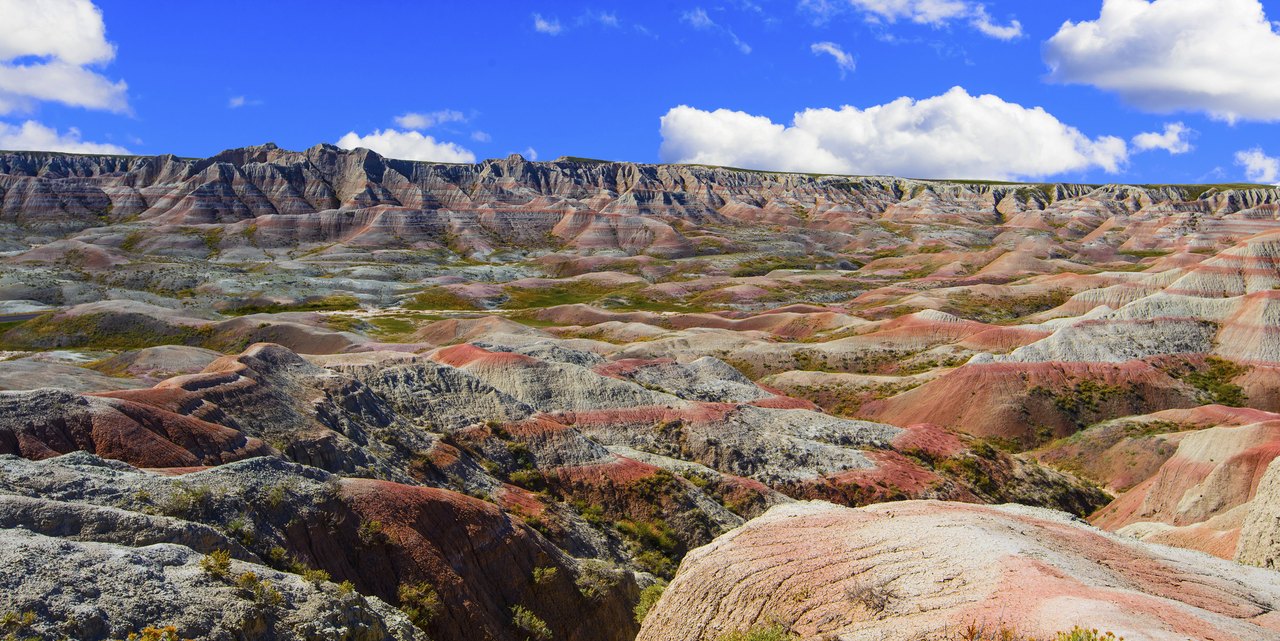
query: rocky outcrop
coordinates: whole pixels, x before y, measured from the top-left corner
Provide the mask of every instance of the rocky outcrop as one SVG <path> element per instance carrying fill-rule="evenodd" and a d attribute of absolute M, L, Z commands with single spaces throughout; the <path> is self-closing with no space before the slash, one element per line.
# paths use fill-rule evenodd
<path fill-rule="evenodd" d="M 1006 628 L 1019 638 L 1045 638 L 1074 627 L 1111 631 L 1128 639 L 1272 639 L 1280 632 L 1280 575 L 1189 552 L 1141 543 L 1099 531 L 1059 513 L 1012 506 L 990 507 L 930 502 L 903 502 L 852 509 L 817 502 L 782 505 L 690 554 L 656 606 L 647 614 L 639 641 L 711 641 L 729 633 L 780 627 L 804 638 L 836 637 L 862 641 L 952 637 L 971 626 L 997 639 Z"/>
<path fill-rule="evenodd" d="M 418 639 L 421 634 L 385 605 L 418 606 L 427 613 L 415 622 L 433 638 L 517 641 L 525 634 L 513 621 L 512 609 L 520 605 L 548 624 L 557 637 L 579 641 L 625 641 L 636 633 L 630 610 L 639 590 L 631 573 L 578 562 L 495 505 L 450 491 L 369 480 L 343 480 L 315 469 L 271 459 L 256 459 L 176 476 L 161 476 L 81 453 L 38 462 L 0 456 L 0 521 L 9 559 L 32 555 L 0 569 L 0 611 L 36 611 L 38 632 L 74 624 L 97 626 L 71 636 L 88 639 L 118 638 L 145 625 L 175 625 L 183 635 L 217 639 Z M 234 588 L 234 576 L 251 570 L 285 595 L 277 610 L 254 601 L 251 592 Z M 232 565 L 233 580 L 221 582 L 197 567 L 200 554 L 224 549 L 248 563 Z M 78 599 L 87 599 L 97 611 L 86 622 L 71 616 Z M 295 574 L 309 568 L 323 569 L 332 581 L 304 581 Z M 92 582 L 68 586 L 77 573 L 93 573 L 104 572 Z M 55 549 L 89 557 L 68 559 Z M 332 583 L 350 580 L 355 592 Z M 344 610 L 347 620 L 324 608 Z"/>
<path fill-rule="evenodd" d="M 198 565 L 203 556 L 186 547 L 164 544 L 133 548 L 110 544 L 73 542 L 16 529 L 0 531 L 0 611 L 38 613 L 34 619 L 15 626 L 16 633 L 37 638 L 73 638 L 91 641 L 119 638 L 152 627 L 174 626 L 180 635 L 212 640 L 369 641 L 403 641 L 427 639 L 402 614 L 377 599 L 342 593 L 336 585 L 317 586 L 291 575 L 257 565 L 233 562 L 232 571 L 241 576 L 252 574 L 270 597 L 258 596 L 254 591 L 208 578 Z"/>
<path fill-rule="evenodd" d="M 1248 513 L 1244 520 L 1235 553 L 1235 559 L 1242 563 L 1274 569 L 1280 568 L 1280 462 L 1273 459 L 1259 483 Z"/>
<path fill-rule="evenodd" d="M 247 436 L 240 430 L 123 399 L 83 396 L 57 389 L 44 389 L 27 392 L 0 392 L 0 454 L 17 454 L 28 458 L 39 459 L 75 451 L 86 451 L 133 464 L 154 467 L 181 467 L 218 464 L 271 453 L 271 448 L 258 439 Z"/>

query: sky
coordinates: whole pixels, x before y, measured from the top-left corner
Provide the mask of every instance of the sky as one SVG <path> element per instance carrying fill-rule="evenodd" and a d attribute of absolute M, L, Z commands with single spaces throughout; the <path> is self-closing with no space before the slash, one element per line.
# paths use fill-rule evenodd
<path fill-rule="evenodd" d="M 533 161 L 572 156 L 641 162 L 685 162 L 785 171 L 917 177 L 1140 184 L 1226 182 L 1280 183 L 1280 0 L 696 0 L 691 2 L 443 1 L 223 0 L 216 5 L 156 0 L 0 0 L 0 148 L 205 157 L 229 148 L 270 142 L 295 150 L 321 143 L 366 147 L 395 158 L 465 163 L 518 153 Z"/>

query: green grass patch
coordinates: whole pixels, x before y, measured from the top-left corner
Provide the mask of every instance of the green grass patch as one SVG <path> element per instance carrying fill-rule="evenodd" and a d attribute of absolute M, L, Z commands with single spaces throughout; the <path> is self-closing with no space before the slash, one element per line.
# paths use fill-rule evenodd
<path fill-rule="evenodd" d="M 1250 371 L 1250 367 L 1217 357 L 1206 357 L 1205 368 L 1175 373 L 1174 377 L 1193 386 L 1205 394 L 1211 403 L 1235 407 L 1243 407 L 1248 400 L 1242 387 L 1230 381 Z"/>
<path fill-rule="evenodd" d="M 814 270 L 819 261 L 813 257 L 805 256 L 765 256 L 747 260 L 739 263 L 730 274 L 735 277 L 748 277 L 763 276 L 775 270 Z"/>
<path fill-rule="evenodd" d="M 15 325 L 0 335 L 0 349 L 19 350 L 39 350 L 73 348 L 89 348 L 120 351 L 163 345 L 180 345 L 203 346 L 213 340 L 213 328 L 209 326 L 195 326 L 167 324 L 142 314 L 119 314 L 103 313 L 74 316 L 59 316 L 55 311 Z"/>
<path fill-rule="evenodd" d="M 1122 255 L 1138 258 L 1143 258 L 1160 257 L 1165 256 L 1171 253 L 1169 250 L 1151 249 L 1130 249 L 1128 250 L 1120 250 L 1118 253 Z"/>
<path fill-rule="evenodd" d="M 414 310 L 476 310 L 480 307 L 471 299 L 460 295 L 447 287 L 432 287 L 416 294 L 409 301 L 402 305 L 405 309 Z"/>
<path fill-rule="evenodd" d="M 271 314 L 289 312 L 318 311 L 347 311 L 359 308 L 359 301 L 355 297 L 346 295 L 333 295 L 321 297 L 310 298 L 292 303 L 249 304 L 233 307 L 222 311 L 223 315 L 236 316 L 265 313 Z"/>
<path fill-rule="evenodd" d="M 986 323 L 1008 323 L 1029 315 L 1055 308 L 1065 303 L 1073 294 L 1068 290 L 1059 288 L 1042 293 L 1018 297 L 996 297 L 972 292 L 967 290 L 951 294 L 942 310 L 960 317 Z"/>

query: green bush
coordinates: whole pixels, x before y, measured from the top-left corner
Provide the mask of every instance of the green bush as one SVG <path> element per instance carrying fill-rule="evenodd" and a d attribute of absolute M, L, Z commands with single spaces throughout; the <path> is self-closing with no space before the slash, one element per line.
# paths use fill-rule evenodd
<path fill-rule="evenodd" d="M 593 601 L 601 599 L 617 586 L 619 579 L 619 572 L 605 561 L 593 560 L 582 561 L 578 575 L 575 579 L 575 583 L 581 595 L 586 598 Z"/>
<path fill-rule="evenodd" d="M 200 560 L 199 565 L 206 575 L 219 580 L 226 580 L 230 577 L 231 559 L 230 553 L 226 550 L 216 550 L 211 552 Z"/>
<path fill-rule="evenodd" d="M 358 538 L 365 546 L 372 547 L 386 544 L 388 540 L 387 536 L 383 530 L 383 526 L 381 522 L 376 520 L 362 520 L 357 531 Z"/>
<path fill-rule="evenodd" d="M 663 582 L 659 582 L 645 588 L 641 591 L 639 600 L 634 607 L 634 618 L 637 623 L 642 623 L 652 608 L 658 601 L 666 589 L 667 584 Z"/>
<path fill-rule="evenodd" d="M 249 571 L 238 576 L 236 582 L 237 587 L 247 592 L 254 603 L 266 607 L 279 607 L 283 602 L 283 594 L 267 581 L 262 579 L 256 573 Z"/>
<path fill-rule="evenodd" d="M 544 567 L 540 566 L 534 568 L 532 575 L 535 584 L 540 585 L 545 585 L 552 582 L 558 574 L 558 569 L 555 567 Z"/>
<path fill-rule="evenodd" d="M 546 622 L 541 619 L 528 609 L 520 605 L 517 605 L 512 607 L 512 624 L 516 627 L 531 635 L 531 638 L 541 641 L 549 641 L 552 637 L 552 633 Z"/>
<path fill-rule="evenodd" d="M 32 629 L 36 621 L 36 616 L 34 612 L 27 611 L 21 612 L 8 611 L 0 616 L 0 637 L 0 641 L 37 641 L 40 637 L 35 635 Z"/>
<path fill-rule="evenodd" d="M 403 584 L 399 587 L 397 596 L 400 602 L 400 610 L 419 628 L 425 630 L 436 617 L 441 613 L 443 606 L 438 594 L 434 587 L 424 582 L 413 584 Z"/>

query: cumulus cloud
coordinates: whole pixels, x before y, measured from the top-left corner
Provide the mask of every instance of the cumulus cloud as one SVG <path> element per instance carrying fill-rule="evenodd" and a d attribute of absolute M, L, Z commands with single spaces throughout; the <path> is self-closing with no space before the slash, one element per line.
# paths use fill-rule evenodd
<path fill-rule="evenodd" d="M 1239 120 L 1280 121 L 1280 33 L 1268 19 L 1260 0 L 1104 0 L 1098 20 L 1075 23 L 1067 21 L 1046 44 L 1043 53 L 1053 81 L 1089 85 L 1117 93 L 1122 99 L 1142 109 L 1155 112 L 1198 111 L 1231 123 Z"/>
<path fill-rule="evenodd" d="M 856 62 L 853 56 L 842 49 L 838 44 L 831 42 L 819 42 L 811 45 L 811 51 L 816 55 L 830 55 L 835 61 L 840 70 L 841 78 L 845 77 L 847 73 L 852 72 L 856 69 Z"/>
<path fill-rule="evenodd" d="M 408 129 L 427 129 L 442 124 L 452 122 L 466 122 L 465 114 L 455 110 L 444 109 L 430 112 L 410 112 L 394 117 L 398 126 Z"/>
<path fill-rule="evenodd" d="M 1193 131 L 1181 122 L 1166 123 L 1163 132 L 1147 132 L 1136 135 L 1131 142 L 1136 151 L 1143 151 L 1161 149 L 1175 155 L 1189 152 L 1193 148 L 1190 142 L 1190 137 Z"/>
<path fill-rule="evenodd" d="M 1275 184 L 1280 183 L 1280 157 L 1267 156 L 1261 148 L 1256 147 L 1250 150 L 1240 151 L 1235 154 L 1235 161 L 1238 166 L 1242 166 L 1245 170 L 1245 176 L 1249 182 Z"/>
<path fill-rule="evenodd" d="M 0 29 L 0 114 L 30 110 L 40 101 L 58 102 L 72 106 L 127 113 L 126 84 L 122 81 L 111 81 L 87 66 L 111 62 L 116 48 L 106 40 L 101 11 L 88 0 L 0 0 L 0 16 L 4 16 L 4 27 Z"/>
<path fill-rule="evenodd" d="M 1111 136 L 1091 138 L 1038 107 L 1027 108 L 992 95 L 973 96 L 958 86 L 939 96 L 920 100 L 904 97 L 886 104 L 861 109 L 852 107 L 810 109 L 797 113 L 789 126 L 772 122 L 769 118 L 728 110 L 706 111 L 683 105 L 671 109 L 661 118 L 661 158 L 667 162 L 736 166 L 772 170 L 851 174 L 884 174 L 928 178 L 1028 179 L 1097 168 L 1118 173 L 1128 162 L 1128 148 L 1125 140 Z"/>
<path fill-rule="evenodd" d="M 80 130 L 71 127 L 64 134 L 30 119 L 19 126 L 0 122 L 0 149 L 19 150 L 55 151 L 73 153 L 108 154 L 122 155 L 130 153 L 127 149 L 118 145 L 82 141 Z"/>
<path fill-rule="evenodd" d="M 558 19 L 554 17 L 548 18 L 544 18 L 541 14 L 535 13 L 532 15 L 534 22 L 534 28 L 537 32 L 549 35 L 558 35 L 562 30 L 562 26 Z"/>
<path fill-rule="evenodd" d="M 490 142 L 492 139 L 491 135 L 484 131 L 477 130 L 471 133 L 470 138 L 474 141 L 484 143 Z"/>
<path fill-rule="evenodd" d="M 341 137 L 335 144 L 342 149 L 353 149 L 359 147 L 370 149 L 384 156 L 397 159 L 456 163 L 475 163 L 475 155 L 470 151 L 454 143 L 438 141 L 431 136 L 422 134 L 416 131 L 399 131 L 394 129 L 376 130 L 369 134 L 361 136 L 352 131 Z"/>
<path fill-rule="evenodd" d="M 699 7 L 682 13 L 681 20 L 696 29 L 721 33 L 732 42 L 735 47 L 743 54 L 750 54 L 752 49 L 747 43 L 743 41 L 730 29 L 715 22 L 703 8 Z"/>
<path fill-rule="evenodd" d="M 1012 40 L 1023 35 L 1021 23 L 1015 19 L 1003 25 L 994 21 L 984 4 L 965 0 L 801 0 L 800 7 L 812 14 L 817 22 L 824 22 L 847 8 L 859 12 L 870 22 L 881 23 L 891 23 L 905 21 L 937 27 L 942 27 L 957 22 L 964 22 L 985 35 L 1002 40 Z"/>

